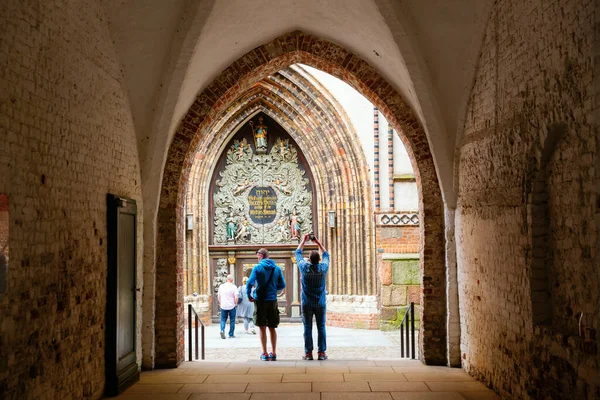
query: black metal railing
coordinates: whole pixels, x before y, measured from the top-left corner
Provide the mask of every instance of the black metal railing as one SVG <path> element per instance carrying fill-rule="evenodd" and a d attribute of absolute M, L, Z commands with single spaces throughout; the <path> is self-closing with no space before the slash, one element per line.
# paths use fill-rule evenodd
<path fill-rule="evenodd" d="M 191 304 L 188 304 L 188 333 L 189 339 L 188 343 L 189 361 L 193 361 L 192 356 L 192 329 L 195 325 L 195 360 L 199 359 L 198 358 L 198 352 L 199 348 L 198 341 L 198 325 L 200 325 L 201 335 L 201 359 L 204 360 L 205 358 L 205 327 L 197 313 Z M 194 325 L 192 322 L 192 313 L 194 316 Z"/>
<path fill-rule="evenodd" d="M 414 302 L 411 302 L 407 307 L 405 315 L 400 324 L 400 335 L 401 353 L 401 357 L 404 358 L 405 356 L 405 345 L 406 347 L 406 358 L 411 357 L 409 358 L 415 359 L 416 355 L 415 328 Z"/>

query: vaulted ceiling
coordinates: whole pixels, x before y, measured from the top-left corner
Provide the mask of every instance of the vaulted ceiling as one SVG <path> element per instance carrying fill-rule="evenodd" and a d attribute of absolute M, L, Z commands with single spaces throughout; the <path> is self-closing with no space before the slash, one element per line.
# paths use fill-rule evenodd
<path fill-rule="evenodd" d="M 445 201 L 452 207 L 455 201 L 453 178 L 455 143 L 461 132 L 478 56 L 492 0 L 273 0 L 116 0 L 104 0 L 112 35 L 124 78 L 123 83 L 128 94 L 138 140 L 145 200 L 155 203 L 159 191 L 160 179 L 171 139 L 179 123 L 197 95 L 226 67 L 249 51 L 285 33 L 300 30 L 333 42 L 351 51 L 373 66 L 404 98 L 421 121 L 427 134 Z"/>

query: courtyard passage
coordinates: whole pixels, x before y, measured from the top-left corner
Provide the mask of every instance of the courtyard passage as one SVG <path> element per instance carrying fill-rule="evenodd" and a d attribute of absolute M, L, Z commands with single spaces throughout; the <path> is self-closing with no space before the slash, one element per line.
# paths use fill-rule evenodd
<path fill-rule="evenodd" d="M 381 399 L 392 400 L 497 400 L 498 396 L 460 369 L 424 365 L 418 360 L 400 359 L 399 333 L 331 327 L 327 328 L 328 338 L 328 361 L 302 361 L 303 343 L 301 324 L 282 324 L 278 330 L 278 362 L 259 361 L 260 347 L 258 335 L 244 334 L 242 324 L 236 324 L 235 339 L 220 339 L 218 324 L 212 324 L 206 328 L 207 341 L 206 360 L 182 363 L 179 368 L 142 372 L 140 381 L 125 391 L 118 399 L 123 400 L 251 400 L 255 399 L 308 400 L 377 400 Z M 316 328 L 313 334 L 316 342 Z"/>
<path fill-rule="evenodd" d="M 386 332 L 377 330 L 354 329 L 334 327 L 327 327 L 327 354 L 330 359 L 364 359 L 375 357 L 400 358 L 400 334 L 398 330 Z M 231 339 L 221 339 L 219 332 L 219 323 L 213 323 L 205 328 L 206 342 L 206 361 L 235 361 L 258 360 L 261 352 L 258 328 L 256 328 L 256 334 L 244 334 L 243 323 L 236 323 L 235 338 Z M 277 354 L 279 360 L 301 360 L 304 346 L 303 327 L 301 323 L 287 323 L 280 325 L 277 331 L 278 335 Z M 315 358 L 317 351 L 317 333 L 316 324 L 313 324 L 313 337 Z M 186 331 L 186 361 L 188 357 L 187 329 Z M 228 333 L 229 327 L 228 323 L 224 332 Z M 268 351 L 270 351 L 270 342 L 268 341 Z"/>

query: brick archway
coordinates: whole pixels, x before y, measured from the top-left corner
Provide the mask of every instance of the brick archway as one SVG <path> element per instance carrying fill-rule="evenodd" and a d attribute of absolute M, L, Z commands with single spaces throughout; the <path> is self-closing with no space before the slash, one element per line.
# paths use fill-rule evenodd
<path fill-rule="evenodd" d="M 197 153 L 187 181 L 186 214 L 192 214 L 195 221 L 192 239 L 194 252 L 197 256 L 191 262 L 186 254 L 187 266 L 197 274 L 189 287 L 189 277 L 184 295 L 194 292 L 201 294 L 207 293 L 210 285 L 207 266 L 209 261 L 208 238 L 206 228 L 208 213 L 206 195 L 215 164 L 223 151 L 223 147 L 239 128 L 240 124 L 258 112 L 268 115 L 282 127 L 300 147 L 309 164 L 316 183 L 315 187 L 318 204 L 316 228 L 322 235 L 323 242 L 333 255 L 328 282 L 328 294 L 341 295 L 376 296 L 377 292 L 377 272 L 374 254 L 375 243 L 367 233 L 375 230 L 373 218 L 364 217 L 373 213 L 371 187 L 367 160 L 359 145 L 360 141 L 352 126 L 346 124 L 347 117 L 337 113 L 343 110 L 339 104 L 319 87 L 313 86 L 309 80 L 313 79 L 300 65 L 283 69 L 255 84 L 229 105 L 211 128 L 211 134 L 203 136 L 198 144 L 198 148 L 203 149 L 202 153 Z M 338 228 L 334 232 L 326 227 L 327 213 L 333 209 L 337 215 Z M 364 313 L 362 322 L 370 326 L 377 326 L 378 315 L 374 313 Z M 328 304 L 328 316 L 333 316 L 336 304 Z"/>
<path fill-rule="evenodd" d="M 348 83 L 373 103 L 397 130 L 411 158 L 416 175 L 419 193 L 420 231 L 422 303 L 420 354 L 424 363 L 443 365 L 446 360 L 446 319 L 445 254 L 443 202 L 432 156 L 424 130 L 412 111 L 401 95 L 368 64 L 357 56 L 335 44 L 301 32 L 294 32 L 282 36 L 247 53 L 228 67 L 206 88 L 199 94 L 176 131 L 168 152 L 163 176 L 157 220 L 155 343 L 155 367 L 174 367 L 183 361 L 184 353 L 183 295 L 184 207 L 186 188 L 190 171 L 199 142 L 226 108 L 253 85 L 265 77 L 293 64 L 301 63 L 320 69 Z"/>

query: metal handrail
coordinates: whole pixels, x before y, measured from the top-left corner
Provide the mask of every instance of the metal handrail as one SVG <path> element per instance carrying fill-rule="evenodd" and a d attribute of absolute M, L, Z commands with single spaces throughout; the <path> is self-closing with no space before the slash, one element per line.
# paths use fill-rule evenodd
<path fill-rule="evenodd" d="M 407 357 L 414 359 L 416 358 L 415 330 L 414 302 L 411 302 L 409 306 L 407 306 L 407 310 L 400 324 L 400 335 L 401 353 L 401 357 L 405 357 L 404 354 L 405 340 L 404 335 L 404 331 L 406 328 L 406 343 Z"/>
<path fill-rule="evenodd" d="M 201 359 L 204 360 L 205 358 L 205 327 L 203 323 L 199 317 L 196 311 L 193 307 L 192 304 L 188 304 L 188 326 L 189 344 L 188 348 L 189 354 L 189 361 L 193 361 L 192 356 L 192 312 L 195 317 L 195 355 L 195 360 L 199 359 L 198 358 L 198 323 L 200 324 L 201 332 Z"/>

